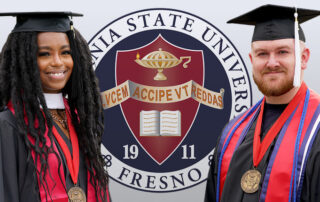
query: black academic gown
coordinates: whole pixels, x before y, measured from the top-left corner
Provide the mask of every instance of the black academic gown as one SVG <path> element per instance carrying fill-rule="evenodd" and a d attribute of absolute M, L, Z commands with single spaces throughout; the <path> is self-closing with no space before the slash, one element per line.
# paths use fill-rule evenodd
<path fill-rule="evenodd" d="M 30 152 L 27 149 L 23 139 L 18 131 L 16 120 L 10 110 L 7 109 L 0 113 L 0 202 L 35 202 L 40 201 L 40 197 L 38 183 L 36 176 L 34 173 L 33 163 L 33 159 Z M 84 163 L 84 157 L 80 151 L 80 163 L 78 184 L 87 194 L 87 170 Z M 59 153 L 62 158 L 63 166 L 66 179 L 66 189 L 69 190 L 73 185 L 71 177 L 66 165 L 66 160 L 59 145 L 56 140 L 55 140 Z M 58 126 L 56 126 L 57 130 L 68 146 L 72 155 L 72 147 L 70 142 Z"/>
<path fill-rule="evenodd" d="M 255 120 L 243 141 L 235 152 L 231 160 L 227 176 L 225 182 L 220 202 L 258 202 L 262 185 L 262 179 L 261 181 L 259 190 L 251 195 L 243 192 L 240 185 L 242 174 L 253 168 L 253 138 L 257 119 Z M 306 167 L 305 174 L 300 201 L 316 202 L 320 200 L 320 129 L 311 148 L 311 152 L 308 158 Z M 218 168 L 217 167 L 218 157 L 214 153 L 214 157 L 210 167 L 205 194 L 205 202 L 216 202 L 216 189 Z M 263 138 L 284 109 L 286 105 L 278 106 L 274 106 L 266 104 L 263 118 L 264 122 L 262 128 L 263 133 L 261 138 Z M 262 175 L 263 180 L 267 166 L 267 165 L 276 141 L 275 139 L 263 157 L 257 168 Z"/>

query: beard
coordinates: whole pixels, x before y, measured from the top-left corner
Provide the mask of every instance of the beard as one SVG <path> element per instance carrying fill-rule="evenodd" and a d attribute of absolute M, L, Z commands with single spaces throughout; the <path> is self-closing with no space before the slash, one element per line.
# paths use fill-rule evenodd
<path fill-rule="evenodd" d="M 273 86 L 268 83 L 269 82 L 262 79 L 257 79 L 253 73 L 253 77 L 254 81 L 258 87 L 259 90 L 266 96 L 280 96 L 288 92 L 293 88 L 294 88 L 293 83 L 293 78 L 287 79 L 282 79 L 277 85 L 273 85 Z"/>

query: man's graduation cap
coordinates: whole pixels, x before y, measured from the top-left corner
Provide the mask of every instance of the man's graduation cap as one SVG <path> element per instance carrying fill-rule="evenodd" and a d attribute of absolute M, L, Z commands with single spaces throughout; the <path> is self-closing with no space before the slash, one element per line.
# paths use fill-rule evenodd
<path fill-rule="evenodd" d="M 238 24 L 251 25 L 255 26 L 254 33 L 253 32 L 252 42 L 257 41 L 273 40 L 293 38 L 295 39 L 295 43 L 296 63 L 295 71 L 294 86 L 300 86 L 300 73 L 301 69 L 300 65 L 300 51 L 299 38 L 301 41 L 305 41 L 305 37 L 303 32 L 299 24 L 307 21 L 319 15 L 320 15 L 320 11 L 307 9 L 304 9 L 274 5 L 264 5 L 233 19 L 229 20 L 228 23 L 234 23 Z"/>
<path fill-rule="evenodd" d="M 73 16 L 83 16 L 82 14 L 69 12 L 14 12 L 10 13 L 0 13 L 0 16 L 12 16 L 17 18 L 16 24 L 12 32 L 26 32 L 30 31 L 43 32 L 66 32 L 73 29 L 73 22 L 70 20 L 69 15 L 72 19 Z"/>

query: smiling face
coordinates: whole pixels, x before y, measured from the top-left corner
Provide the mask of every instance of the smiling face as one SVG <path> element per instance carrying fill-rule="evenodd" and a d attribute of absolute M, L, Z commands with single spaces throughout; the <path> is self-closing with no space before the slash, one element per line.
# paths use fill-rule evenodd
<path fill-rule="evenodd" d="M 286 93 L 293 88 L 294 68 L 295 64 L 294 39 L 280 39 L 282 40 L 264 41 L 257 41 L 252 43 L 252 51 L 250 57 L 252 62 L 253 72 L 253 78 L 259 89 L 264 95 L 269 96 L 279 96 Z"/>
<path fill-rule="evenodd" d="M 71 75 L 73 68 L 73 60 L 71 55 L 71 51 L 69 41 L 67 36 L 65 33 L 53 32 L 44 32 L 38 34 L 38 50 L 37 61 L 39 69 L 43 92 L 46 93 L 59 93 L 65 86 Z"/>
<path fill-rule="evenodd" d="M 252 49 L 250 54 L 249 54 L 252 65 L 253 78 L 259 89 L 266 97 L 267 99 L 271 97 L 275 98 L 280 96 L 284 97 L 288 97 L 289 102 L 291 97 L 296 93 L 292 92 L 298 89 L 294 89 L 293 85 L 295 62 L 295 50 L 294 39 L 278 39 L 280 40 L 262 41 L 256 41 L 252 43 Z M 310 51 L 303 42 L 300 42 L 301 52 L 301 69 L 304 70 L 306 69 L 308 60 L 310 55 Z M 300 77 L 302 81 L 303 72 L 302 70 Z"/>

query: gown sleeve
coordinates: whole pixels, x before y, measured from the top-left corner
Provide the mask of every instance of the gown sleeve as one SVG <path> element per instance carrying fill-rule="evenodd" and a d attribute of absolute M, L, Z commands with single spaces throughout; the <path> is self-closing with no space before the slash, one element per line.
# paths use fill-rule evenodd
<path fill-rule="evenodd" d="M 308 158 L 304 177 L 303 182 L 302 190 L 300 200 L 302 202 L 309 202 L 320 201 L 320 130 L 318 127 L 318 131 L 317 133 Z"/>
<path fill-rule="evenodd" d="M 18 132 L 14 116 L 12 114 L 10 110 L 6 110 L 0 113 L 0 201 L 21 202 L 30 202 L 39 201 L 39 193 L 37 190 L 37 182 L 35 177 L 33 174 L 33 166 L 32 157 L 28 158 L 28 153 L 25 145 L 22 138 Z"/>
<path fill-rule="evenodd" d="M 212 158 L 210 167 L 208 175 L 206 187 L 205 194 L 205 202 L 216 202 L 216 193 L 217 175 L 217 169 L 218 161 L 217 152 L 218 145 L 220 141 L 221 135 L 220 135 L 217 140 L 216 146 L 214 150 L 213 158 Z M 222 131 L 223 131 L 226 126 L 225 126 Z"/>
<path fill-rule="evenodd" d="M 215 151 L 214 156 L 211 162 L 211 163 L 207 180 L 205 195 L 205 202 L 214 202 L 216 201 L 215 196 L 216 198 L 216 178 L 214 173 L 215 169 L 215 164 L 216 158 Z"/>

